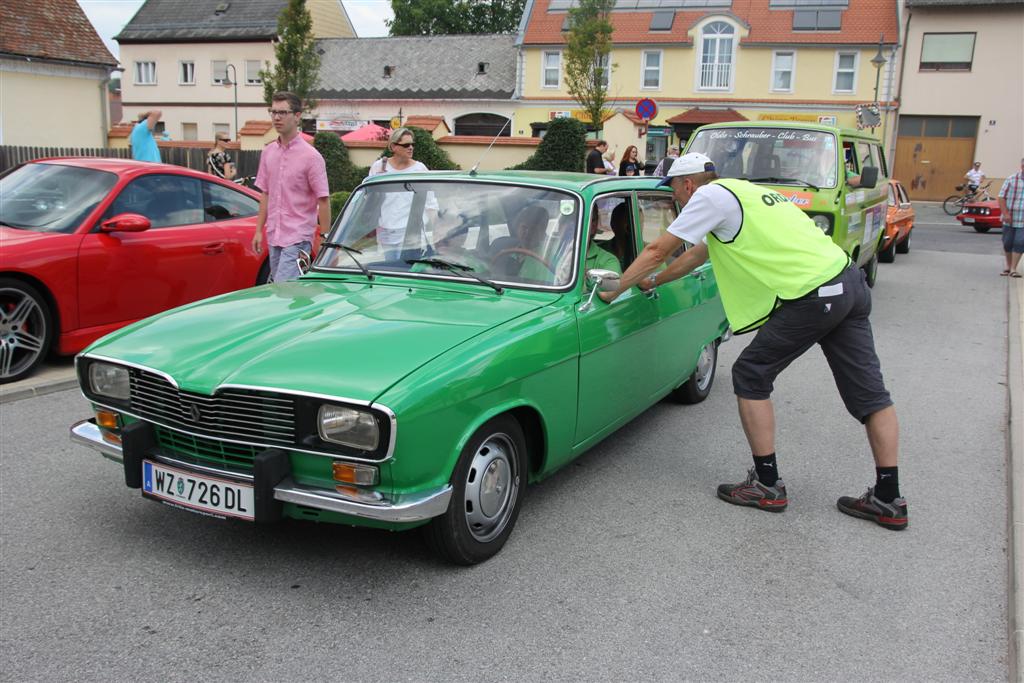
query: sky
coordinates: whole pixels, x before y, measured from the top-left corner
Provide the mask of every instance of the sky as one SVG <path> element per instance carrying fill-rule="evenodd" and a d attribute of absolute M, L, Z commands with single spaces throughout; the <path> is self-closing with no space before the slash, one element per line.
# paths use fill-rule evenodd
<path fill-rule="evenodd" d="M 119 56 L 118 44 L 112 39 L 132 17 L 139 8 L 144 4 L 144 0 L 78 0 L 78 2 L 104 42 L 115 56 Z M 343 4 L 359 37 L 383 36 L 388 33 L 383 20 L 392 16 L 389 0 L 343 0 Z M 187 7 L 188 0 L 180 0 L 183 7 Z"/>

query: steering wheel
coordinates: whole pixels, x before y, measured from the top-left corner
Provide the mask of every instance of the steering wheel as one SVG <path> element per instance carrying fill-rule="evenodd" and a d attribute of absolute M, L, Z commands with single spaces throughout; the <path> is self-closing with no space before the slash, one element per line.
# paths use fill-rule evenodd
<path fill-rule="evenodd" d="M 502 257 L 511 254 L 521 254 L 530 257 L 539 262 L 553 275 L 556 273 L 548 262 L 542 257 L 533 251 L 519 247 L 511 247 L 499 251 L 491 260 L 492 269 Z"/>

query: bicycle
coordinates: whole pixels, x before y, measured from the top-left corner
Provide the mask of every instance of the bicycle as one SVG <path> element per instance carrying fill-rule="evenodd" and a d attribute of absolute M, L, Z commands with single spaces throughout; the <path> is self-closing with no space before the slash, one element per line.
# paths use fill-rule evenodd
<path fill-rule="evenodd" d="M 243 176 L 235 178 L 231 182 L 241 185 L 250 189 L 257 189 L 255 182 L 255 176 Z"/>
<path fill-rule="evenodd" d="M 988 201 L 992 199 L 988 192 L 992 180 L 984 185 L 972 190 L 968 184 L 957 185 L 956 188 L 962 194 L 955 194 L 946 198 L 943 203 L 943 208 L 947 215 L 953 216 L 962 212 L 965 204 L 972 202 L 983 201 Z"/>

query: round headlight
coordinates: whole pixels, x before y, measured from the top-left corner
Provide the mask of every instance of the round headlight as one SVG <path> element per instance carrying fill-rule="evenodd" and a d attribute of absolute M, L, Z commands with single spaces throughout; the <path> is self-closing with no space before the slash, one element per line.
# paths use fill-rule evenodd
<path fill-rule="evenodd" d="M 369 412 L 349 407 L 328 404 L 320 405 L 318 413 L 318 429 L 320 437 L 325 441 L 368 451 L 374 450 L 378 447 L 380 434 L 377 422 L 373 415 Z"/>
<path fill-rule="evenodd" d="M 831 235 L 832 230 L 832 226 L 827 216 L 823 215 L 815 215 L 812 219 L 816 226 L 820 229 L 827 235 Z"/>
<path fill-rule="evenodd" d="M 95 362 L 89 365 L 89 386 L 92 392 L 97 395 L 126 401 L 130 399 L 130 388 L 129 373 L 127 368 L 101 362 Z"/>

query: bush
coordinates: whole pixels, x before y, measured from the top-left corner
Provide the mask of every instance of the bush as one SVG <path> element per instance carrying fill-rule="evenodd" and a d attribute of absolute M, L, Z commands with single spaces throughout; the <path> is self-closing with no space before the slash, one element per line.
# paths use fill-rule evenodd
<path fill-rule="evenodd" d="M 351 193 L 350 191 L 341 191 L 330 194 L 331 219 L 332 225 L 337 218 L 339 216 L 344 205 Z"/>
<path fill-rule="evenodd" d="M 557 118 L 550 122 L 545 136 L 532 156 L 519 165 L 514 166 L 509 170 L 567 171 L 572 172 L 583 172 L 585 168 L 586 144 L 586 126 L 581 122 L 572 118 Z"/>
<path fill-rule="evenodd" d="M 368 175 L 368 167 L 357 167 L 353 165 L 347 148 L 337 134 L 329 132 L 320 132 L 315 135 L 313 144 L 325 159 L 330 193 L 334 193 L 343 191 L 350 192 Z"/>
<path fill-rule="evenodd" d="M 446 151 L 442 150 L 436 143 L 433 137 L 428 131 L 415 127 L 410 128 L 413 134 L 415 146 L 413 158 L 423 163 L 431 170 L 454 170 L 460 168 L 452 160 Z"/>

